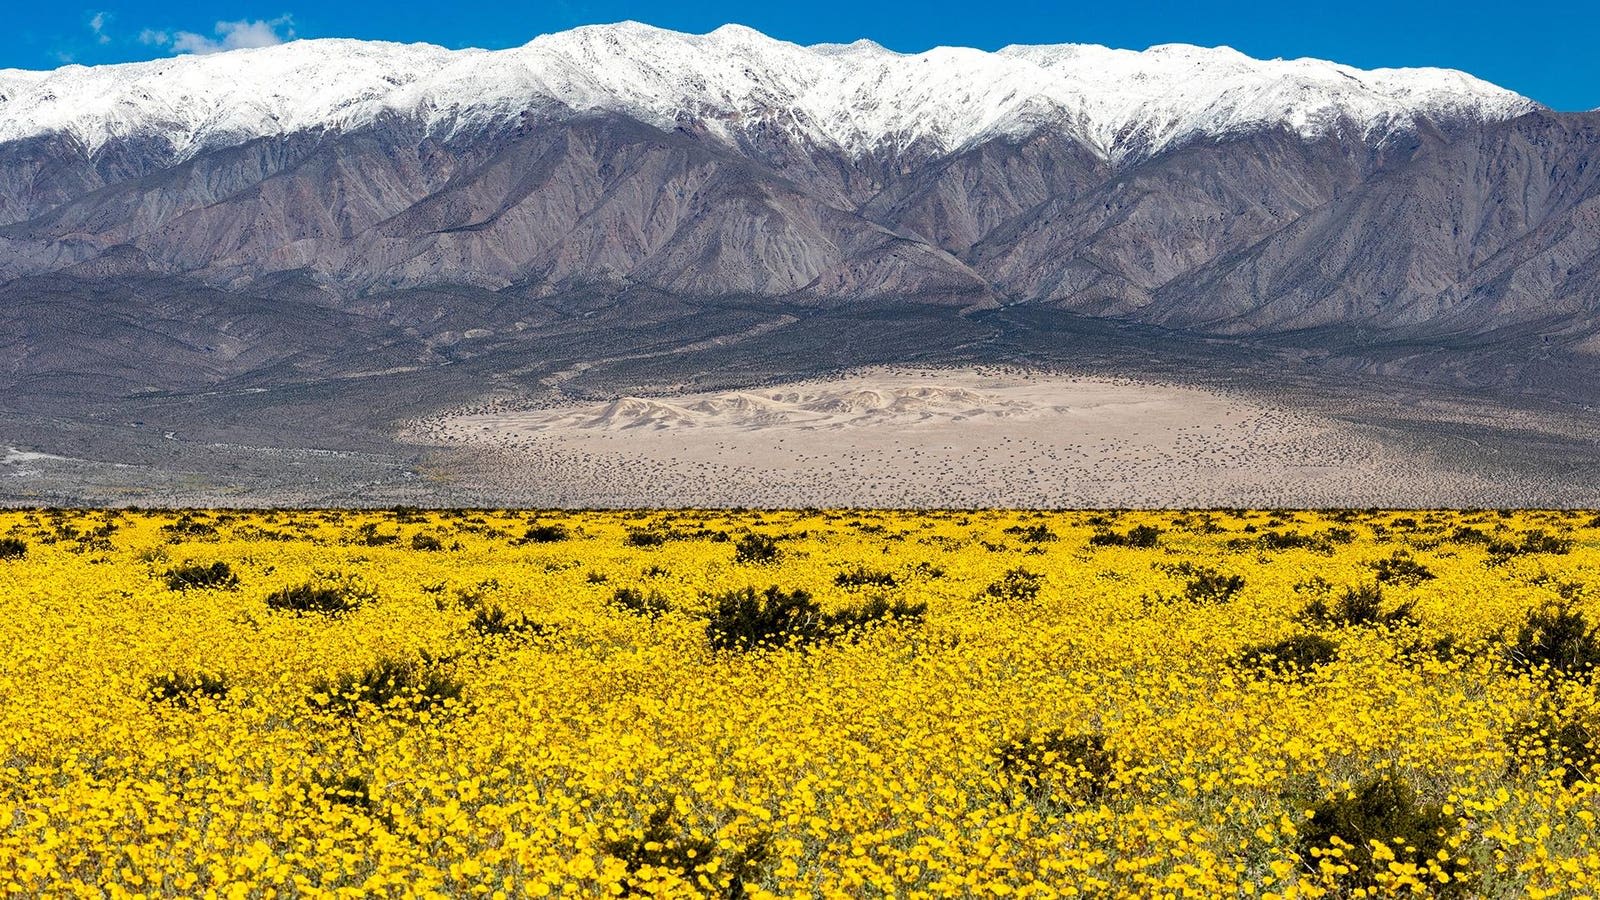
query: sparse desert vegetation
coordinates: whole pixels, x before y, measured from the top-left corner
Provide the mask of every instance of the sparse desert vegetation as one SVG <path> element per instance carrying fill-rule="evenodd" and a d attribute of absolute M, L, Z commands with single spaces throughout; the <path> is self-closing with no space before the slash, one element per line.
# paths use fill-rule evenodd
<path fill-rule="evenodd" d="M 1280 511 L 1096 512 L 643 511 L 34 511 L 0 512 L 8 616 L 0 620 L 0 890 L 9 895 L 298 896 L 330 895 L 767 897 L 1120 896 L 1582 896 L 1600 881 L 1600 837 L 1595 830 L 1600 612 L 1590 585 L 1600 566 L 1600 520 L 1591 512 Z"/>

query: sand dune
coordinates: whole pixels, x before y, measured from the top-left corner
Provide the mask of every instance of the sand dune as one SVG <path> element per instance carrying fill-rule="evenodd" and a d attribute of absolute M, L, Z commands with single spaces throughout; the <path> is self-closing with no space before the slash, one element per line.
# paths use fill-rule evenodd
<path fill-rule="evenodd" d="M 659 397 L 629 396 L 602 403 L 468 411 L 415 422 L 407 429 L 406 439 L 474 454 L 482 479 L 530 503 L 575 505 L 934 506 L 1347 505 L 1471 502 L 1495 485 L 1411 447 L 1394 447 L 1343 423 L 1294 408 L 1185 385 L 994 370 L 877 370 L 771 388 Z"/>

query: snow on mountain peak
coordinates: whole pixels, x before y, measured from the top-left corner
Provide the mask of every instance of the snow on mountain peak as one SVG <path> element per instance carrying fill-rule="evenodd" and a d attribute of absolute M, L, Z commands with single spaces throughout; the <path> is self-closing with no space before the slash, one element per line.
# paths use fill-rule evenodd
<path fill-rule="evenodd" d="M 1384 136 L 1419 119 L 1500 121 L 1538 108 L 1532 101 L 1459 72 L 1436 69 L 1358 69 L 1319 60 L 1255 60 L 1230 48 L 1164 44 L 1140 52 L 1080 44 L 1007 47 L 997 52 L 945 47 L 903 55 L 868 41 L 807 47 L 780 41 L 738 24 L 694 36 L 627 21 L 541 36 L 520 47 L 495 51 L 337 39 L 297 41 L 272 47 L 100 67 L 69 66 L 49 72 L 0 70 L 0 142 L 63 134 L 91 153 L 111 141 L 140 137 L 163 138 L 178 159 L 214 146 L 313 129 L 356 130 L 390 114 L 414 117 L 436 134 L 482 124 L 516 121 L 529 109 L 619 113 L 667 129 L 690 121 L 735 141 L 741 128 L 785 128 L 800 139 L 854 154 L 883 146 L 949 152 L 987 137 L 1024 135 L 1052 126 L 1115 160 L 1145 156 L 1191 139 L 1258 128 L 1287 127 L 1309 138 L 1353 126 L 1365 137 Z"/>

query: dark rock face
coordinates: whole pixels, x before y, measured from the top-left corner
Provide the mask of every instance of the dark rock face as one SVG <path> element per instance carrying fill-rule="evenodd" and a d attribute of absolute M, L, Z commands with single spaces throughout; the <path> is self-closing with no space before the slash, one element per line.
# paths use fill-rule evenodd
<path fill-rule="evenodd" d="M 1596 307 L 1600 240 L 1596 217 L 1600 192 L 1600 117 L 1537 113 L 1424 148 L 1404 164 L 1382 172 L 1349 193 L 1313 209 L 1243 253 L 1215 260 L 1185 283 L 1169 283 L 1150 312 L 1153 319 L 1171 324 L 1236 332 L 1273 331 L 1348 323 L 1478 330 L 1537 320 L 1573 318 L 1575 326 L 1586 326 Z"/>
<path fill-rule="evenodd" d="M 111 142 L 88 156 L 66 139 L 44 138 L 0 145 L 0 283 L 32 284 L 49 297 L 52 277 L 96 296 L 122 285 L 167 283 L 168 302 L 196 284 L 196 317 L 219 295 L 260 296 L 285 275 L 317 292 L 319 308 L 342 315 L 389 308 L 385 295 L 416 290 L 496 292 L 522 299 L 638 293 L 694 298 L 738 297 L 820 307 L 907 300 L 967 310 L 1026 303 L 1198 332 L 1256 336 L 1333 326 L 1402 330 L 1411 335 L 1487 333 L 1514 323 L 1540 323 L 1579 344 L 1591 334 L 1600 286 L 1600 116 L 1537 112 L 1501 124 L 1430 123 L 1373 144 L 1356 136 L 1313 140 L 1278 130 L 1210 137 L 1119 166 L 1047 127 L 1027 139 L 998 139 L 943 155 L 912 148 L 848 158 L 777 132 L 731 144 L 687 125 L 670 133 L 614 114 L 589 117 L 546 112 L 498 130 L 436 139 L 401 117 L 350 133 L 316 132 L 254 141 L 172 162 L 175 151 L 156 138 Z M 42 312 L 7 309 L 13 333 Z"/>

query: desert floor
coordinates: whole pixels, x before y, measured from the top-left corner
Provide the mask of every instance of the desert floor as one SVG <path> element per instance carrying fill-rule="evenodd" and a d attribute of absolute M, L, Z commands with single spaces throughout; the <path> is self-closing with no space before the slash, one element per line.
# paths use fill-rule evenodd
<path fill-rule="evenodd" d="M 1187 385 L 997 368 L 872 368 L 834 377 L 752 389 L 521 407 L 514 402 L 490 403 L 408 423 L 401 439 L 449 451 L 456 464 L 448 476 L 464 494 L 486 491 L 533 506 L 578 506 L 1258 506 L 1471 505 L 1508 492 L 1539 493 L 1539 484 L 1516 484 L 1504 472 L 1482 469 L 1470 455 L 1442 450 L 1283 402 Z"/>

